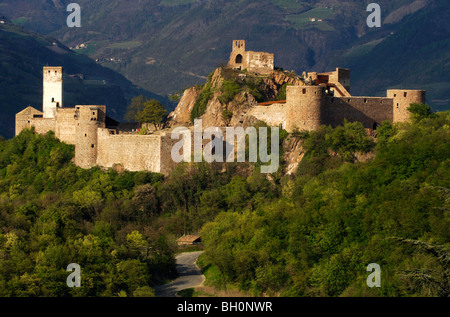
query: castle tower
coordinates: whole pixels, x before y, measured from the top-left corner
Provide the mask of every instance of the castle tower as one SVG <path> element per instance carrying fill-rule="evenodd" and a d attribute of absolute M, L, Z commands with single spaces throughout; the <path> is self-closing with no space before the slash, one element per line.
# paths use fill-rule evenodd
<path fill-rule="evenodd" d="M 63 105 L 63 67 L 44 67 L 43 70 L 43 118 L 55 118 L 57 110 L 57 108 L 61 108 Z"/>
<path fill-rule="evenodd" d="M 410 113 L 407 109 L 411 103 L 425 103 L 426 95 L 425 90 L 412 90 L 396 89 L 387 90 L 387 98 L 393 98 L 393 122 L 401 122 L 406 121 L 410 118 Z"/>
<path fill-rule="evenodd" d="M 245 40 L 233 40 L 232 49 L 228 66 L 229 67 L 242 70 L 247 68 L 246 60 L 245 45 Z"/>
<path fill-rule="evenodd" d="M 74 120 L 75 118 L 75 133 L 77 138 L 75 142 L 75 164 L 83 168 L 90 168 L 96 165 L 98 152 L 98 128 L 105 128 L 106 106 L 88 105 L 83 106 L 77 105 L 75 108 Z"/>
<path fill-rule="evenodd" d="M 289 108 L 287 119 L 286 130 L 291 131 L 295 128 L 302 130 L 316 130 L 324 121 L 324 116 L 323 109 L 326 102 L 326 86 L 322 85 L 318 86 L 287 86 L 286 95 L 286 104 Z"/>
<path fill-rule="evenodd" d="M 232 51 L 243 52 L 245 52 L 245 40 L 233 40 L 233 44 Z"/>

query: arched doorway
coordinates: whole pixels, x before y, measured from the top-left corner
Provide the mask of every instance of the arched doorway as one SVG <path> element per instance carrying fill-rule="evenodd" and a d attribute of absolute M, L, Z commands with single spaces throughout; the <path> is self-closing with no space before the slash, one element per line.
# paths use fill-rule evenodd
<path fill-rule="evenodd" d="M 240 54 L 239 53 L 236 57 L 235 61 L 237 64 L 241 64 L 242 62 L 242 55 Z"/>

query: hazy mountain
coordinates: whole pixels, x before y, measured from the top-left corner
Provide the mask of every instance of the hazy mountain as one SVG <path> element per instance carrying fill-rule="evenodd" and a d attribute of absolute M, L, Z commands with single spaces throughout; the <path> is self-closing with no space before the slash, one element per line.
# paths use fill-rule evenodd
<path fill-rule="evenodd" d="M 13 24 L 4 17 L 0 17 L 0 103 L 2 111 L 0 113 L 0 136 L 11 137 L 14 133 L 14 115 L 29 105 L 42 110 L 42 67 L 46 65 L 53 66 L 63 66 L 65 71 L 64 96 L 64 106 L 75 106 L 75 104 L 104 104 L 108 106 L 108 115 L 121 121 L 131 98 L 139 94 L 144 94 L 150 97 L 159 99 L 164 102 L 165 98 L 138 88 L 121 75 L 96 63 L 86 56 L 77 54 L 71 51 L 57 40 L 30 32 L 24 28 Z"/>
<path fill-rule="evenodd" d="M 169 94 L 195 84 L 203 84 L 207 75 L 220 64 L 228 60 L 232 39 L 243 39 L 247 41 L 247 50 L 274 52 L 276 65 L 296 72 L 333 70 L 337 66 L 352 67 L 352 93 L 383 94 L 385 89 L 400 85 L 409 88 L 423 87 L 428 89 L 428 101 L 443 100 L 441 106 L 449 105 L 448 79 L 449 69 L 449 37 L 448 0 L 380 0 L 382 19 L 382 28 L 369 28 L 365 21 L 369 14 L 366 10 L 367 4 L 374 1 L 344 0 L 295 1 L 290 0 L 77 0 L 82 9 L 82 28 L 69 28 L 66 24 L 66 6 L 72 0 L 1 0 L 0 10 L 14 21 L 43 34 L 50 34 L 71 48 L 84 43 L 87 47 L 75 51 L 88 55 L 102 65 L 113 69 L 124 75 L 135 84 L 160 94 Z M 435 106 L 439 103 L 429 102 Z"/>
<path fill-rule="evenodd" d="M 413 14 L 405 16 L 399 24 L 386 23 L 382 34 L 375 36 L 368 34 L 360 40 L 358 44 L 350 49 L 346 49 L 333 63 L 351 68 L 352 72 L 353 93 L 384 95 L 386 88 L 418 88 L 427 90 L 427 102 L 433 105 L 436 110 L 450 109 L 450 2 L 446 0 L 440 0 L 431 3 Z M 384 21 L 395 21 L 393 15 L 389 15 Z M 397 14 L 408 12 L 403 10 L 398 10 Z"/>

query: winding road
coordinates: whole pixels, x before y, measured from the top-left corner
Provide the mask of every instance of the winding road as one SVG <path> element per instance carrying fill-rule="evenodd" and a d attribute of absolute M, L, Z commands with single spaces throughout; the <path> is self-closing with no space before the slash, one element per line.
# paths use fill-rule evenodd
<path fill-rule="evenodd" d="M 195 263 L 198 257 L 203 251 L 199 251 L 195 252 L 189 252 L 181 253 L 176 256 L 176 268 L 180 276 L 173 281 L 167 284 L 158 286 L 154 288 L 156 297 L 176 297 L 176 293 L 182 290 L 199 286 L 203 283 L 205 277 Z"/>

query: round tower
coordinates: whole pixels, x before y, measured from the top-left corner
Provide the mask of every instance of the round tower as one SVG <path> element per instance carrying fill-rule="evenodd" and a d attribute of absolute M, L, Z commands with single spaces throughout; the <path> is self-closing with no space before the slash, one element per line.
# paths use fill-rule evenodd
<path fill-rule="evenodd" d="M 410 112 L 407 109 L 411 103 L 426 103 L 426 95 L 425 90 L 415 90 L 395 89 L 387 90 L 387 98 L 393 98 L 393 122 L 401 122 L 409 120 L 410 116 Z"/>
<path fill-rule="evenodd" d="M 75 142 L 75 164 L 83 168 L 91 168 L 97 164 L 98 131 L 98 128 L 101 127 L 101 121 L 99 117 L 101 115 L 98 107 L 94 106 L 76 106 L 75 111 L 76 132 L 77 138 Z"/>
<path fill-rule="evenodd" d="M 295 127 L 301 130 L 315 130 L 324 122 L 323 115 L 324 115 L 323 110 L 325 103 L 326 91 L 326 87 L 322 86 L 287 86 L 286 95 L 286 104 L 289 108 L 287 122 L 286 126 L 288 131 L 292 131 Z"/>

